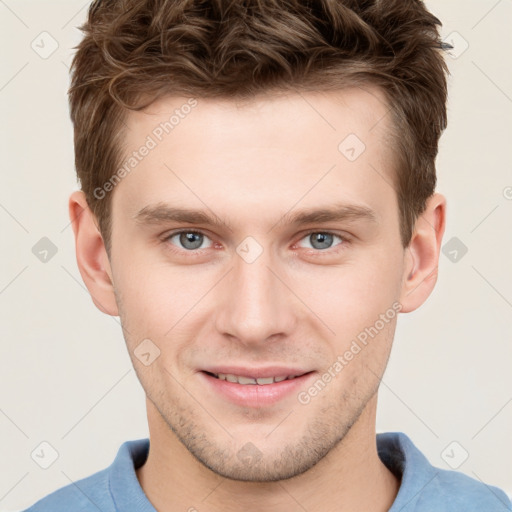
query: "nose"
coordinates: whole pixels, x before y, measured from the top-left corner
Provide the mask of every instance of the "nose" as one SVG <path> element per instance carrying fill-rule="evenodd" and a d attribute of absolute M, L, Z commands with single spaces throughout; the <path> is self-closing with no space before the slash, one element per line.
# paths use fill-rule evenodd
<path fill-rule="evenodd" d="M 262 254 L 253 262 L 248 262 L 236 253 L 233 259 L 233 267 L 218 291 L 217 300 L 216 328 L 220 334 L 235 338 L 241 343 L 249 346 L 263 344 L 272 337 L 290 335 L 296 324 L 296 313 L 297 301 L 294 297 L 285 278 L 279 270 L 268 251 L 264 250 Z"/>

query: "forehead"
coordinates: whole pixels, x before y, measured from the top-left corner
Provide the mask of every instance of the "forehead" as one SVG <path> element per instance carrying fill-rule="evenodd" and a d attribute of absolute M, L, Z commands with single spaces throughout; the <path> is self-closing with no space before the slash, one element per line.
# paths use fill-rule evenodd
<path fill-rule="evenodd" d="M 179 206 L 204 207 L 209 204 L 229 215 L 230 205 L 238 215 L 250 214 L 251 208 L 265 205 L 280 211 L 287 211 L 300 202 L 302 207 L 312 207 L 329 198 L 338 203 L 345 199 L 350 202 L 385 207 L 385 201 L 396 200 L 393 188 L 393 153 L 389 143 L 391 126 L 390 109 L 380 89 L 365 87 L 332 92 L 309 92 L 268 95 L 245 101 L 179 97 L 164 97 L 140 112 L 130 112 L 127 118 L 125 164 L 130 158 L 132 166 L 124 166 L 128 171 L 114 191 L 114 200 L 131 214 L 150 204 L 169 202 Z"/>
<path fill-rule="evenodd" d="M 332 91 L 290 91 L 269 92 L 250 99 L 243 100 L 237 99 L 198 98 L 166 96 L 154 102 L 143 111 L 130 111 L 127 116 L 126 123 L 130 130 L 127 136 L 127 143 L 137 145 L 141 132 L 152 133 L 158 140 L 171 132 L 184 132 L 189 124 L 192 129 L 200 126 L 210 138 L 217 136 L 226 143 L 226 134 L 233 138 L 238 131 L 240 138 L 253 131 L 263 143 L 267 134 L 267 142 L 279 142 L 280 128 L 296 132 L 303 130 L 310 137 L 317 131 L 323 135 L 331 134 L 336 139 L 349 129 L 363 140 L 373 142 L 372 134 L 386 138 L 391 128 L 390 106 L 382 90 L 376 86 L 367 84 L 363 87 L 353 87 Z M 157 125 L 168 122 L 167 128 Z M 250 141 L 245 140 L 245 146 L 249 145 Z"/>

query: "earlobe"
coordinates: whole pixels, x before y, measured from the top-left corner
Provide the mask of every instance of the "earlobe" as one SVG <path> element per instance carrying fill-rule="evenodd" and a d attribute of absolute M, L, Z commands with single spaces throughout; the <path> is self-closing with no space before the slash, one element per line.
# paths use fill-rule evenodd
<path fill-rule="evenodd" d="M 446 214 L 446 198 L 440 194 L 436 193 L 429 198 L 424 213 L 417 219 L 412 238 L 407 250 L 402 287 L 401 301 L 402 307 L 401 312 L 408 312 L 413 311 L 423 304 L 431 293 L 437 280 L 439 258 L 442 239 L 445 230 Z"/>
<path fill-rule="evenodd" d="M 84 193 L 80 191 L 74 191 L 69 198 L 69 214 L 75 238 L 75 245 L 77 262 L 80 273 L 95 305 L 103 312 L 112 316 L 118 316 L 118 310 L 115 298 L 114 289 L 110 264 L 101 233 L 98 229 L 95 218 L 87 203 Z"/>

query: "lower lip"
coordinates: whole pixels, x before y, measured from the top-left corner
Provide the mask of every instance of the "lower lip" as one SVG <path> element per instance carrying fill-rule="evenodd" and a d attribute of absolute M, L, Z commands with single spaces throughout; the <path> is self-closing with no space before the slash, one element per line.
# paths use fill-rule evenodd
<path fill-rule="evenodd" d="M 200 374 L 205 381 L 209 385 L 217 392 L 232 402 L 240 406 L 259 407 L 263 407 L 271 405 L 296 392 L 305 387 L 307 381 L 313 376 L 314 372 L 310 372 L 294 379 L 263 385 L 253 384 L 243 385 L 216 378 L 201 370 Z"/>

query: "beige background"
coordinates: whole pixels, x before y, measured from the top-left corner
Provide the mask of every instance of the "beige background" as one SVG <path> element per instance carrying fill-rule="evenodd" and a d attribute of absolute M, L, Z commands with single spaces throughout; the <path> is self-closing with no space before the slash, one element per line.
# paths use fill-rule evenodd
<path fill-rule="evenodd" d="M 2 235 L 0 277 L 1 352 L 0 367 L 0 511 L 18 511 L 52 491 L 110 465 L 123 441 L 147 436 L 144 397 L 127 354 L 118 321 L 97 311 L 82 283 L 75 261 L 72 234 L 67 217 L 67 196 L 76 186 L 73 162 L 72 129 L 67 110 L 68 69 L 74 45 L 81 39 L 77 27 L 85 17 L 88 1 L 30 1 L 0 0 L 1 53 L 0 86 L 1 131 L 0 226 Z M 449 58 L 450 73 L 449 126 L 442 139 L 438 161 L 439 190 L 448 197 L 448 220 L 444 243 L 455 237 L 469 249 L 454 262 L 451 245 L 441 257 L 438 286 L 428 302 L 417 312 L 400 316 L 394 349 L 381 387 L 377 426 L 379 431 L 404 431 L 436 466 L 443 468 L 459 464 L 467 451 L 468 457 L 458 470 L 512 493 L 512 342 L 512 170 L 511 159 L 512 107 L 511 36 L 512 2 L 508 0 L 434 0 L 426 4 L 443 22 L 443 34 L 455 43 L 454 57 Z M 49 469 L 42 469 L 30 456 L 46 440 L 59 454 Z M 50 239 L 58 252 L 45 263 L 36 258 L 31 249 L 43 237 Z M 43 59 L 40 52 L 52 50 L 52 39 L 59 44 L 55 52 Z"/>

